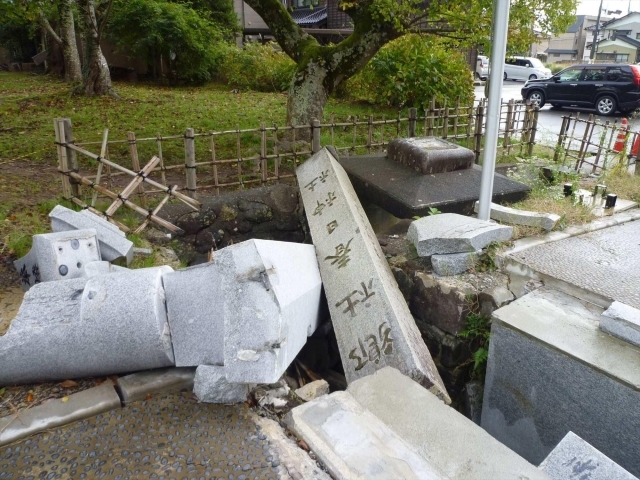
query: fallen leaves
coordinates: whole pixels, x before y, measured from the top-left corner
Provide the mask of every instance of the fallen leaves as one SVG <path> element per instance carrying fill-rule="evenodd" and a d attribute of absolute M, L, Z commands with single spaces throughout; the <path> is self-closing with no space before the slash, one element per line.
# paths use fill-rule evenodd
<path fill-rule="evenodd" d="M 69 396 L 64 396 L 66 397 L 61 398 L 61 402 L 65 403 L 68 402 L 69 398 Z"/>
<path fill-rule="evenodd" d="M 66 380 L 58 384 L 60 387 L 65 388 L 70 388 L 74 387 L 78 385 L 77 382 L 76 382 L 72 380 Z"/>
<path fill-rule="evenodd" d="M 33 391 L 29 391 L 26 397 L 26 402 L 31 403 L 33 401 L 34 397 Z"/>

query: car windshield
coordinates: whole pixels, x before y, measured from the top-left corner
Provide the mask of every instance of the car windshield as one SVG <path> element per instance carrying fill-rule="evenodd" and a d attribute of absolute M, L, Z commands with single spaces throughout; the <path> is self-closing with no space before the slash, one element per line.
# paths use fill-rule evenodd
<path fill-rule="evenodd" d="M 544 68 L 544 66 L 542 62 L 538 59 L 532 58 L 533 59 L 529 59 L 531 63 L 534 68 Z"/>

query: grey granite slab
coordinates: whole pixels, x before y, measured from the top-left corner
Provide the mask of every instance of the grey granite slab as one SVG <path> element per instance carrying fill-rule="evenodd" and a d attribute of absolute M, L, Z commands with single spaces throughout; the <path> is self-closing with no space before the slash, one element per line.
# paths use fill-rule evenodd
<path fill-rule="evenodd" d="M 193 389 L 195 372 L 196 368 L 167 368 L 144 371 L 124 376 L 118 378 L 116 387 L 122 399 L 123 403 L 127 404 L 134 401 L 143 400 L 149 395 L 170 390 Z"/>
<path fill-rule="evenodd" d="M 640 310 L 615 300 L 606 311 L 605 310 L 600 318 L 600 329 L 608 333 L 632 344 L 640 347 Z"/>
<path fill-rule="evenodd" d="M 83 278 L 36 284 L 25 296 L 22 306 L 8 331 L 0 340 L 0 386 L 14 384 L 131 372 L 174 365 L 169 328 L 167 323 L 164 293 L 161 279 L 163 274 L 172 270 L 168 267 L 158 267 L 103 275 L 88 279 Z"/>
<path fill-rule="evenodd" d="M 637 434 L 640 428 L 640 348 L 601 331 L 599 325 L 602 308 L 546 287 L 542 287 L 493 312 L 481 426 L 497 439 L 534 464 L 540 463 L 570 430 L 637 477 L 640 472 L 640 438 Z"/>
<path fill-rule="evenodd" d="M 397 138 L 390 141 L 387 148 L 387 154 L 388 158 L 411 168 L 423 175 L 440 173 L 471 168 L 474 163 L 475 155 L 473 151 L 442 139 L 431 137 L 417 137 L 415 138 Z"/>
<path fill-rule="evenodd" d="M 285 420 L 290 429 L 302 438 L 328 469 L 334 478 L 347 479 L 372 479 L 388 480 L 392 479 L 439 480 L 449 478 L 422 457 L 397 434 L 362 406 L 348 392 L 335 392 L 299 406 L 290 411 Z"/>
<path fill-rule="evenodd" d="M 101 261 L 101 252 L 97 241 L 95 229 L 85 229 L 68 232 L 62 232 L 34 235 L 31 251 L 24 257 L 15 261 L 14 265 L 20 276 L 22 289 L 26 291 L 34 285 L 38 283 L 58 280 L 78 278 L 84 276 L 84 268 L 87 263 Z"/>
<path fill-rule="evenodd" d="M 226 368 L 219 366 L 215 366 L 201 365 L 197 367 L 194 382 L 194 392 L 197 398 L 202 402 L 223 404 L 238 403 L 245 402 L 249 393 L 249 384 L 230 383 L 225 375 Z"/>
<path fill-rule="evenodd" d="M 622 468 L 606 456 L 590 445 L 572 432 L 569 432 L 538 467 L 545 472 L 554 480 L 638 480 L 637 477 Z"/>
<path fill-rule="evenodd" d="M 468 252 L 474 252 L 483 248 L 493 242 L 500 242 L 510 240 L 513 232 L 512 227 L 481 220 L 474 218 L 452 213 L 444 213 L 424 217 L 412 222 L 407 233 L 408 240 L 412 242 L 416 248 L 419 256 L 426 257 L 436 254 L 448 254 Z"/>
<path fill-rule="evenodd" d="M 124 233 L 114 225 L 102 218 L 86 210 L 82 210 L 78 212 L 69 209 L 58 204 L 49 214 L 53 231 L 57 232 L 90 228 L 94 228 L 97 232 L 98 239 L 103 260 L 113 261 L 122 258 L 126 259 L 127 266 L 133 261 L 133 243 L 126 238 Z"/>
<path fill-rule="evenodd" d="M 491 204 L 490 218 L 502 222 L 511 224 L 537 227 L 542 228 L 548 231 L 552 230 L 561 218 L 558 214 L 534 212 L 516 209 L 494 203 Z M 474 210 L 477 214 L 479 207 L 479 202 L 475 202 Z"/>
<path fill-rule="evenodd" d="M 370 374 L 387 365 L 395 367 L 429 388 L 448 402 L 449 398 L 440 376 L 426 347 L 368 220 L 344 170 L 327 149 L 323 149 L 299 167 L 296 172 L 314 245 L 346 377 L 348 382 Z"/>
<path fill-rule="evenodd" d="M 464 253 L 437 255 L 432 255 L 431 260 L 432 266 L 435 273 L 441 276 L 451 276 L 460 274 L 474 267 L 477 263 L 479 257 L 478 252 L 466 252 Z"/>

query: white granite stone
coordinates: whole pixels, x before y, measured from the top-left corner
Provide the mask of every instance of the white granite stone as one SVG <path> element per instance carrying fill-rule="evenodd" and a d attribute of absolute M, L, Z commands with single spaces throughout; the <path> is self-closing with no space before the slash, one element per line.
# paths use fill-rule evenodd
<path fill-rule="evenodd" d="M 87 229 L 68 232 L 53 233 L 34 235 L 31 251 L 24 257 L 15 261 L 14 265 L 20 276 L 23 290 L 27 290 L 38 283 L 66 279 L 78 278 L 84 276 L 84 268 L 87 263 L 101 260 L 101 253 L 96 236 L 96 229 Z"/>
<path fill-rule="evenodd" d="M 84 269 L 84 277 L 90 278 L 95 276 L 107 274 L 116 272 L 129 271 L 129 269 L 125 267 L 114 265 L 107 261 L 96 261 L 85 264 Z"/>
<path fill-rule="evenodd" d="M 0 338 L 0 386 L 14 384 L 105 375 L 173 366 L 173 354 L 162 286 L 162 275 L 172 270 L 168 267 L 158 267 L 97 276 L 37 284 L 25 296 L 22 306 L 6 334 Z"/>
<path fill-rule="evenodd" d="M 114 225 L 102 218 L 86 210 L 76 212 L 58 204 L 49 214 L 53 231 L 57 232 L 93 228 L 97 231 L 98 240 L 100 243 L 100 251 L 104 260 L 113 261 L 124 257 L 128 266 L 133 259 L 133 243 L 125 238 L 125 234 Z"/>
<path fill-rule="evenodd" d="M 318 326 L 322 285 L 313 245 L 261 240 L 250 240 L 245 242 L 227 247 L 217 252 L 214 258 L 214 265 L 220 269 L 224 302 L 224 362 L 226 378 L 231 382 L 244 383 L 275 383 L 281 376 Z"/>
<path fill-rule="evenodd" d="M 445 254 L 469 252 L 473 252 L 483 248 L 493 242 L 507 241 L 511 239 L 513 229 L 514 228 L 453 213 L 444 213 L 424 217 L 411 223 L 408 230 L 407 237 L 415 246 L 420 257 L 428 257 L 435 254 Z"/>
<path fill-rule="evenodd" d="M 552 480 L 638 480 L 636 476 L 631 474 L 581 438 L 570 431 L 538 467 L 550 476 Z"/>
<path fill-rule="evenodd" d="M 245 402 L 249 393 L 249 385 L 245 384 L 231 383 L 226 379 L 224 367 L 218 366 L 201 365 L 197 367 L 194 382 L 194 392 L 196 396 L 201 402 L 221 404 L 238 403 Z"/>
<path fill-rule="evenodd" d="M 301 165 L 296 171 L 307 217 L 314 244 L 345 373 L 348 383 L 388 365 L 394 366 L 449 402 L 449 397 L 382 251 L 345 171 L 327 149 L 323 149 Z"/>
<path fill-rule="evenodd" d="M 305 401 L 310 401 L 323 395 L 329 394 L 329 385 L 326 381 L 321 379 L 308 383 L 301 387 L 295 390 L 296 395 Z"/>
<path fill-rule="evenodd" d="M 600 329 L 612 335 L 640 347 L 640 310 L 615 300 L 608 309 L 603 312 L 600 318 Z"/>
<path fill-rule="evenodd" d="M 432 255 L 431 260 L 432 266 L 435 273 L 441 276 L 451 276 L 460 274 L 475 266 L 479 257 L 478 252 L 467 252 L 463 253 L 438 255 Z"/>
<path fill-rule="evenodd" d="M 552 230 L 560 219 L 560 215 L 549 213 L 541 213 L 516 209 L 500 205 L 495 203 L 491 203 L 491 207 L 490 218 L 501 222 L 518 225 L 532 226 L 544 229 L 548 231 Z M 479 202 L 475 201 L 474 210 L 477 214 L 479 207 Z"/>

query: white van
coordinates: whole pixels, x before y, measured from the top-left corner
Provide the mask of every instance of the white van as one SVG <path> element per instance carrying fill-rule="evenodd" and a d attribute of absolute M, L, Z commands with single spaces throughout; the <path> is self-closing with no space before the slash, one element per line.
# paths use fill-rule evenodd
<path fill-rule="evenodd" d="M 510 79 L 517 80 L 524 80 L 547 79 L 552 76 L 551 70 L 545 67 L 539 59 L 531 57 L 510 57 L 505 60 L 504 75 L 504 80 Z"/>
<path fill-rule="evenodd" d="M 475 77 L 478 79 L 486 80 L 488 76 L 489 72 L 489 60 L 487 56 L 478 55 L 477 60 L 477 64 L 476 68 Z"/>

